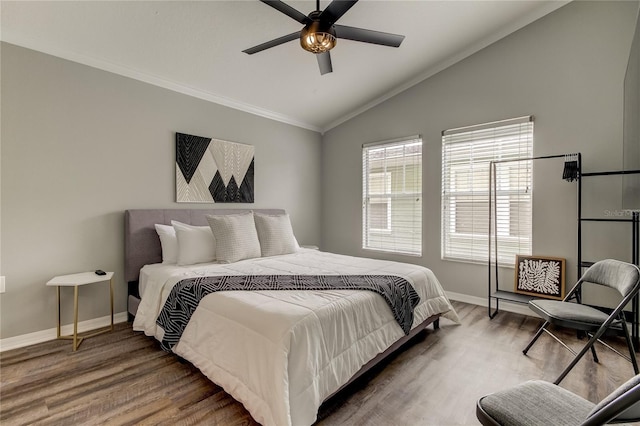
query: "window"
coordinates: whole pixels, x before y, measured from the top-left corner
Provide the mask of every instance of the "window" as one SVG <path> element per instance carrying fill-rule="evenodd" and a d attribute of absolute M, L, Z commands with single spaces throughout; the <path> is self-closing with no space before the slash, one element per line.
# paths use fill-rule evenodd
<path fill-rule="evenodd" d="M 422 249 L 422 139 L 418 136 L 391 141 L 363 145 L 363 248 L 414 255 L 421 255 Z"/>
<path fill-rule="evenodd" d="M 373 172 L 369 174 L 369 192 L 370 196 L 369 209 L 369 229 L 373 231 L 382 231 L 391 232 L 391 199 L 389 195 L 391 192 L 391 172 Z"/>
<path fill-rule="evenodd" d="M 495 160 L 495 192 L 492 199 L 495 204 L 492 234 L 497 242 L 498 263 L 504 266 L 514 267 L 516 254 L 532 254 L 532 161 L 509 161 L 532 157 L 533 141 L 533 125 L 532 116 L 445 131 L 442 138 L 442 176 L 441 225 L 442 229 L 441 248 L 442 259 L 476 262 L 488 262 L 489 204 L 489 177 L 490 163 Z"/>

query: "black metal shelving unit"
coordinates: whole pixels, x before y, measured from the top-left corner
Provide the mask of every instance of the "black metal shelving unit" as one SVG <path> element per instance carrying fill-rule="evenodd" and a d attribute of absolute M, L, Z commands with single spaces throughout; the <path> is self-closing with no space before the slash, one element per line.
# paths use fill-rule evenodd
<path fill-rule="evenodd" d="M 584 260 L 582 252 L 582 222 L 589 222 L 612 223 L 629 223 L 631 226 L 631 236 L 630 240 L 631 252 L 631 262 L 640 266 L 640 212 L 634 211 L 629 211 L 629 217 L 601 218 L 590 218 L 582 216 L 582 179 L 586 177 L 615 176 L 630 174 L 640 174 L 640 170 L 623 170 L 619 171 L 611 171 L 580 173 L 580 178 L 578 181 L 578 240 L 577 263 L 577 277 L 581 276 L 584 268 L 590 267 L 594 262 L 590 260 Z M 635 297 L 632 302 L 632 310 L 631 314 L 632 338 L 634 346 L 637 352 L 640 351 L 640 321 L 639 317 L 640 309 L 639 297 Z"/>
<path fill-rule="evenodd" d="M 519 303 L 523 304 L 527 304 L 530 300 L 534 299 L 534 297 L 503 290 L 496 290 L 492 292 L 490 288 L 489 293 L 489 308 L 488 306 L 490 320 L 491 318 L 492 320 L 499 311 L 499 301 L 502 300 L 509 302 Z M 496 309 L 492 312 L 491 305 L 491 299 L 495 299 Z"/>
<path fill-rule="evenodd" d="M 492 189 L 492 182 L 495 183 L 495 165 L 501 163 L 524 161 L 542 160 L 560 158 L 567 158 L 570 156 L 575 156 L 577 160 L 578 174 L 577 183 L 580 184 L 581 153 L 572 153 L 570 154 L 562 154 L 524 158 L 518 159 L 492 161 L 490 164 L 490 179 L 489 202 L 489 239 L 488 280 L 488 314 L 491 320 L 496 316 L 499 311 L 499 304 L 501 300 L 517 303 L 526 304 L 535 297 L 499 289 L 499 270 L 497 248 L 497 241 L 493 247 L 496 252 L 492 255 L 492 236 L 491 232 L 493 219 L 491 207 L 492 203 L 491 197 Z M 580 218 L 580 188 L 578 185 L 578 195 L 577 218 Z M 495 311 L 492 307 L 492 303 L 495 299 Z M 494 286 L 493 276 L 495 276 L 495 289 Z M 580 222 L 578 219 L 578 227 Z M 580 232 L 580 227 L 577 231 Z"/>
<path fill-rule="evenodd" d="M 594 261 L 583 259 L 582 248 L 583 241 L 582 232 L 582 222 L 629 223 L 631 227 L 631 262 L 640 267 L 640 211 L 629 211 L 629 217 L 601 218 L 590 218 L 582 216 L 582 179 L 586 177 L 611 176 L 630 174 L 640 174 L 640 170 L 629 170 L 594 172 L 582 173 L 581 153 L 576 154 L 564 154 L 526 158 L 513 160 L 493 161 L 490 165 L 489 218 L 489 250 L 488 273 L 488 315 L 492 320 L 499 311 L 499 300 L 524 304 L 528 304 L 534 297 L 499 289 L 497 243 L 495 245 L 495 264 L 492 255 L 492 240 L 491 181 L 495 182 L 495 164 L 507 162 L 536 160 L 558 158 L 572 156 L 577 157 L 578 174 L 577 180 L 577 277 L 582 276 L 584 268 L 593 265 Z M 632 337 L 635 349 L 640 353 L 640 297 L 633 298 L 631 315 Z M 492 307 L 492 303 L 495 299 L 495 311 Z M 492 278 L 495 274 L 495 289 Z"/>
<path fill-rule="evenodd" d="M 490 169 L 491 179 L 495 182 L 495 164 L 506 162 L 535 160 L 567 157 L 572 155 L 577 157 L 578 176 L 577 183 L 577 278 L 583 275 L 583 269 L 593 265 L 594 261 L 583 259 L 582 243 L 583 245 L 582 222 L 623 223 L 629 223 L 631 227 L 631 262 L 640 267 L 640 212 L 630 211 L 629 217 L 601 218 L 590 218 L 582 216 L 582 179 L 586 177 L 609 176 L 631 174 L 640 174 L 640 170 L 607 171 L 582 173 L 581 154 L 576 154 L 564 154 L 491 162 Z M 495 264 L 492 255 L 492 237 L 491 233 L 492 223 L 491 198 L 489 204 L 489 250 L 488 273 L 488 315 L 492 320 L 499 311 L 499 304 L 500 300 L 517 303 L 526 304 L 534 297 L 499 289 L 499 279 L 497 255 L 497 244 L 495 244 Z M 636 351 L 640 351 L 640 298 L 636 297 L 632 303 L 631 321 L 632 327 L 632 338 Z M 492 303 L 495 299 L 495 311 L 492 307 Z M 495 274 L 495 288 L 492 280 Z M 490 199 L 491 195 L 491 180 L 490 182 Z"/>

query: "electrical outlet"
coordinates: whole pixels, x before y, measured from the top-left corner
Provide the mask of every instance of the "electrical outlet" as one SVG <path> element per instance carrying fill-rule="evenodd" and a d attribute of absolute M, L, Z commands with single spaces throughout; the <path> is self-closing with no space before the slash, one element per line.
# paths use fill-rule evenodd
<path fill-rule="evenodd" d="M 5 276 L 0 276 L 0 293 L 5 293 Z"/>

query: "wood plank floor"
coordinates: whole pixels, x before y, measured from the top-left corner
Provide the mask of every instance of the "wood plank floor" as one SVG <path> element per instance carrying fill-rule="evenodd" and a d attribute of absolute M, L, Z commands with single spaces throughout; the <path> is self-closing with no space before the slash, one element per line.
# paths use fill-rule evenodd
<path fill-rule="evenodd" d="M 132 425 L 256 425 L 244 407 L 207 379 L 192 366 L 161 350 L 155 341 L 131 329 L 131 324 L 118 324 L 115 332 L 85 340 L 77 353 L 72 353 L 70 341 L 54 341 L 0 353 L 0 424 L 5 425 Z M 494 320 L 488 320 L 486 308 L 454 302 L 462 321 L 461 326 L 442 319 L 439 331 L 430 329 L 420 334 L 401 351 L 324 404 L 319 411 L 318 425 L 449 425 L 478 424 L 475 417 L 475 401 L 482 395 L 531 379 L 554 380 L 571 359 L 571 355 L 547 336 L 542 336 L 526 357 L 520 352 L 539 325 L 538 319 L 502 311 Z M 562 386 L 592 401 L 598 401 L 633 375 L 631 364 L 603 348 L 599 350 L 600 364 L 595 364 L 588 354 L 563 381 Z M 571 332 L 561 334 L 575 348 L 581 344 Z M 624 339 L 613 339 L 614 346 L 625 351 Z"/>

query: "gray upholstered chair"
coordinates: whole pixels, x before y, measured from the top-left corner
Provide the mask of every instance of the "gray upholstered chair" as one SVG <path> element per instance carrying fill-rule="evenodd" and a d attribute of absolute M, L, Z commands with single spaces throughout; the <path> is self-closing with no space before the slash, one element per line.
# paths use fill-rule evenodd
<path fill-rule="evenodd" d="M 559 425 L 566 426 L 579 425 L 588 426 L 612 423 L 632 422 L 640 420 L 640 375 L 636 375 L 596 405 L 569 391 L 545 381 L 528 381 L 512 388 L 494 393 L 483 397 L 478 400 L 476 406 L 476 415 L 481 424 L 487 426 L 542 426 Z"/>
<path fill-rule="evenodd" d="M 594 344 L 598 341 L 632 363 L 635 374 L 639 373 L 635 352 L 625 318 L 623 309 L 638 293 L 640 286 L 640 269 L 632 264 L 610 259 L 606 259 L 595 263 L 588 269 L 562 301 L 541 299 L 535 299 L 529 302 L 529 307 L 545 321 L 523 351 L 525 355 L 544 331 L 575 355 L 572 361 L 559 376 L 554 383 L 558 385 L 587 351 L 591 350 L 595 361 L 598 362 Z M 579 289 L 584 282 L 597 284 L 615 289 L 621 294 L 622 298 L 616 308 L 609 315 L 595 308 L 581 304 Z M 549 325 L 553 325 L 577 330 L 586 333 L 590 338 L 581 351 L 577 353 L 547 329 Z M 624 335 L 628 346 L 629 356 L 624 355 L 599 339 L 605 335 Z M 575 298 L 577 303 L 571 302 Z"/>

